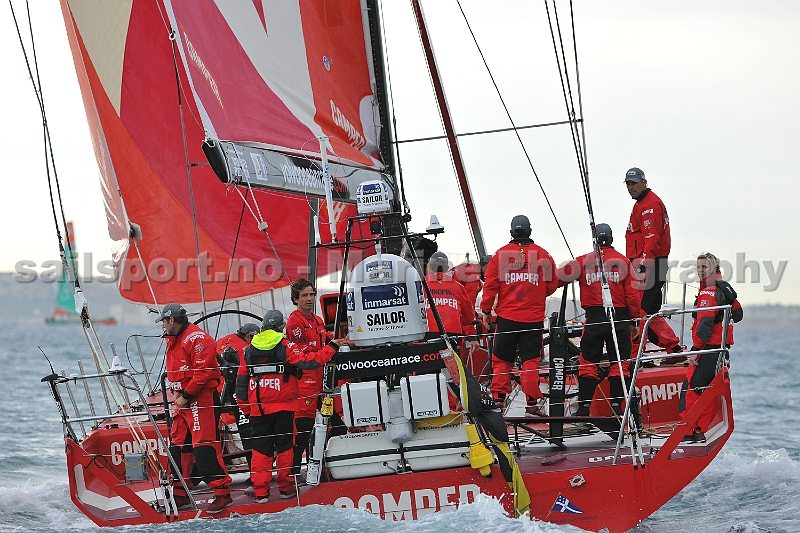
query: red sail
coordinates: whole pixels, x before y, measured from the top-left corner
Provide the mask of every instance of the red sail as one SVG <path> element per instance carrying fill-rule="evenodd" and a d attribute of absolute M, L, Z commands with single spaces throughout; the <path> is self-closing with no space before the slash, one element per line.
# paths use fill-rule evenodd
<path fill-rule="evenodd" d="M 115 258 L 120 273 L 119 292 L 129 301 L 147 303 L 159 302 L 195 303 L 201 301 L 200 276 L 207 301 L 245 297 L 287 284 L 273 250 L 256 223 L 260 210 L 280 260 L 291 278 L 308 274 L 309 201 L 303 196 L 243 189 L 249 208 L 235 188 L 223 184 L 212 171 L 200 147 L 205 138 L 249 143 L 292 155 L 312 155 L 319 152 L 318 135 L 330 137 L 329 154 L 336 162 L 381 171 L 376 148 L 380 127 L 373 89 L 367 32 L 359 0 L 217 2 L 192 0 L 120 1 L 92 4 L 62 0 L 62 7 L 85 104 L 103 188 L 111 237 L 119 243 Z M 340 268 L 340 254 L 320 253 L 319 276 Z M 141 227 L 141 239 L 129 240 L 130 222 Z M 336 212 L 342 220 L 354 214 L 353 207 L 342 205 Z M 328 219 L 324 208 L 319 218 Z M 327 227 L 320 228 L 326 240 Z M 174 41 L 169 37 L 174 24 Z"/>

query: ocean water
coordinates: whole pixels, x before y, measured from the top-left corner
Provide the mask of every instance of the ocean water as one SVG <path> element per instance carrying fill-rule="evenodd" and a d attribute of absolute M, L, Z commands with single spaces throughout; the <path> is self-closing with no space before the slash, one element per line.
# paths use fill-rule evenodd
<path fill-rule="evenodd" d="M 712 532 L 727 533 L 800 532 L 800 396 L 796 379 L 800 372 L 800 332 L 795 330 L 759 330 L 743 324 L 737 328 L 731 368 L 736 430 L 724 449 L 706 470 L 670 502 L 632 531 L 639 533 Z M 0 532 L 19 531 L 48 532 L 99 529 L 71 504 L 65 466 L 61 425 L 47 386 L 39 380 L 51 371 L 38 346 L 50 357 L 57 372 L 87 354 L 86 342 L 80 326 L 7 325 L 0 328 L 0 381 L 4 390 L 0 406 Z M 180 532 L 239 533 L 269 531 L 282 532 L 356 532 L 360 531 L 462 533 L 467 530 L 494 533 L 577 532 L 578 528 L 506 518 L 496 501 L 482 499 L 457 511 L 428 516 L 417 522 L 384 522 L 364 512 L 313 506 L 270 515 L 154 526 L 125 527 L 124 532 Z M 105 346 L 114 341 L 124 362 L 124 347 L 130 331 L 121 326 L 98 329 Z M 159 339 L 143 339 L 145 349 L 157 349 Z"/>

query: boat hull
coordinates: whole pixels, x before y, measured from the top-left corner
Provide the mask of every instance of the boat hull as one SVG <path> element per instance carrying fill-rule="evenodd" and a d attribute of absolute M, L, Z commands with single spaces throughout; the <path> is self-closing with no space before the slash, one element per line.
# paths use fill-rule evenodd
<path fill-rule="evenodd" d="M 651 439 L 642 447 L 644 464 L 634 468 L 629 443 L 625 445 L 614 465 L 614 441 L 602 434 L 574 444 L 567 441 L 567 451 L 561 451 L 546 444 L 537 448 L 522 446 L 518 464 L 531 497 L 530 517 L 558 524 L 571 524 L 587 530 L 598 531 L 606 527 L 611 533 L 627 531 L 652 514 L 700 474 L 722 448 L 733 430 L 733 415 L 727 369 L 723 369 L 700 399 L 673 431 L 655 440 Z M 99 526 L 112 526 L 157 523 L 196 518 L 219 518 L 240 515 L 279 512 L 289 507 L 317 504 L 346 508 L 359 508 L 388 520 L 414 520 L 431 513 L 454 509 L 471 502 L 480 494 L 498 499 L 510 516 L 514 515 L 512 492 L 495 465 L 489 479 L 467 467 L 327 482 L 315 487 L 301 487 L 298 498 L 257 504 L 244 493 L 244 483 L 233 484 L 234 505 L 213 516 L 204 511 L 213 495 L 209 490 L 194 493 L 199 510 L 181 512 L 177 517 L 169 517 L 153 508 L 162 503 L 152 481 L 123 483 L 125 466 L 122 454 L 140 452 L 144 447 L 156 451 L 162 463 L 166 461 L 166 451 L 158 449 L 154 431 L 146 444 L 134 443 L 126 430 L 112 422 L 97 427 L 80 445 L 67 438 L 66 449 L 72 501 Z M 708 442 L 689 445 L 680 441 L 708 409 L 714 411 Z"/>

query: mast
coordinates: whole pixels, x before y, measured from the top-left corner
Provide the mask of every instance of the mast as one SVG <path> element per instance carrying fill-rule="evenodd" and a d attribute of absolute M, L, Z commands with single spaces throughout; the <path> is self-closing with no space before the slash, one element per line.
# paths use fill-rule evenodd
<path fill-rule="evenodd" d="M 373 73 L 375 77 L 375 93 L 379 111 L 379 118 L 381 125 L 379 148 L 380 155 L 385 167 L 385 172 L 393 177 L 397 171 L 394 154 L 394 141 L 389 112 L 388 90 L 387 86 L 384 54 L 380 20 L 380 14 L 377 0 L 367 0 L 367 13 L 371 47 Z M 395 198 L 398 198 L 397 186 L 393 183 Z"/>
<path fill-rule="evenodd" d="M 432 49 L 430 38 L 422 9 L 419 0 L 411 0 L 414 13 L 429 72 L 433 85 L 452 160 L 457 177 L 460 192 L 467 216 L 476 251 L 479 258 L 487 254 L 467 176 L 460 149 L 453 125 L 452 119 L 445 95 L 434 53 Z"/>

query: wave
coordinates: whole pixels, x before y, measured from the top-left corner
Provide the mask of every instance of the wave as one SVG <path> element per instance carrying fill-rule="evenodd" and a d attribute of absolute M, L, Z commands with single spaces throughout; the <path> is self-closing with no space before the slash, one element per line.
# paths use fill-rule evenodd
<path fill-rule="evenodd" d="M 69 495 L 69 484 L 64 481 L 46 481 L 38 485 L 27 483 L 18 487 L 0 487 L 0 532 L 9 532 L 32 531 L 39 532 L 66 531 L 96 529 L 97 527 L 74 506 Z"/>
<path fill-rule="evenodd" d="M 785 448 L 759 450 L 755 458 L 724 452 L 717 457 L 702 474 L 662 508 L 635 529 L 635 533 L 673 533 L 677 530 L 684 532 L 755 533 L 784 533 L 800 531 L 800 466 Z"/>
<path fill-rule="evenodd" d="M 302 531 L 306 533 L 353 532 L 368 532 L 462 533 L 466 530 L 479 531 L 483 533 L 575 533 L 584 531 L 572 526 L 559 526 L 523 518 L 517 519 L 509 518 L 497 500 L 480 495 L 474 503 L 460 506 L 457 510 L 429 515 L 417 521 L 409 522 L 386 521 L 368 512 L 356 509 L 344 509 L 314 505 L 289 509 L 280 513 L 248 516 L 221 520 L 193 520 L 175 524 L 126 527 L 125 530 L 139 533 L 169 531 L 173 533 L 261 533 L 265 531 Z M 42 533 L 93 530 L 98 528 L 76 508 L 70 500 L 68 482 L 47 481 L 42 484 L 0 488 L 0 533 L 27 531 Z"/>

